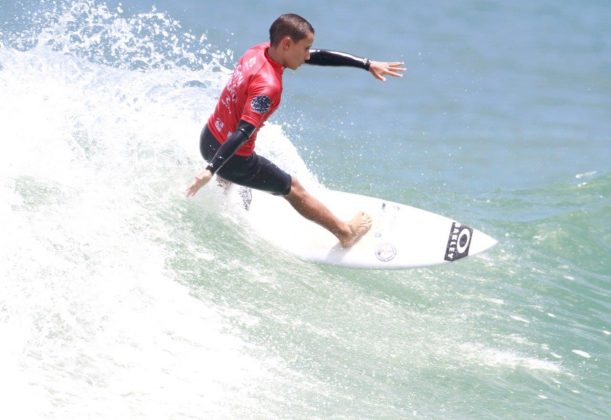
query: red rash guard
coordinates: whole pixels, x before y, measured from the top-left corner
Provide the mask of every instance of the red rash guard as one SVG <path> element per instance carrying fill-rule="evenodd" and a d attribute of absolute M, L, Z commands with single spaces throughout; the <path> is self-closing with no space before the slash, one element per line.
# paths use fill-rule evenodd
<path fill-rule="evenodd" d="M 278 107 L 281 99 L 283 67 L 271 59 L 267 53 L 269 41 L 255 46 L 246 51 L 240 60 L 233 73 L 231 78 L 223 90 L 215 109 L 208 121 L 208 128 L 221 145 L 226 141 L 230 134 L 236 130 L 240 119 L 253 125 L 257 129 L 244 145 L 239 148 L 235 155 L 242 156 L 250 156 L 253 152 L 258 130 Z"/>

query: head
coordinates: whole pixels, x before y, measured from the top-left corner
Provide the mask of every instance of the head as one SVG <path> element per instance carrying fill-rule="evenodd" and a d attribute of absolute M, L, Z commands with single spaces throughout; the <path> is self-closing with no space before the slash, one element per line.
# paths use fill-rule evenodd
<path fill-rule="evenodd" d="M 269 30 L 270 36 L 270 49 L 273 50 L 273 58 L 284 66 L 295 70 L 309 58 L 309 51 L 314 41 L 314 29 L 310 23 L 299 15 L 293 14 L 284 14 L 277 18 L 272 24 Z"/>

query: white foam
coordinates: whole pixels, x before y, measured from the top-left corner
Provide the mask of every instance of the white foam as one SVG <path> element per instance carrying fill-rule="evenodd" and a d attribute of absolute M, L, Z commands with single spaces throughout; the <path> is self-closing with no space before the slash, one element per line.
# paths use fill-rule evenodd
<path fill-rule="evenodd" d="M 595 176 L 597 173 L 597 171 L 587 171 L 589 172 L 580 173 L 575 175 L 575 178 L 578 179 L 587 178 Z"/>
<path fill-rule="evenodd" d="M 510 318 L 517 321 L 528 324 L 530 323 L 530 321 L 522 317 L 515 315 L 511 315 Z"/>
<path fill-rule="evenodd" d="M 591 355 L 583 350 L 573 349 L 572 352 L 577 355 L 584 358 L 589 359 L 591 358 Z"/>
<path fill-rule="evenodd" d="M 10 47 L 0 49 L 0 90 L 0 218 L 5 223 L 0 240 L 0 277 L 3 281 L 0 297 L 0 373 L 0 395 L 18 395 L 0 408 L 1 418 L 12 418 L 14 410 L 29 418 L 170 418 L 180 411 L 212 417 L 238 417 L 257 405 L 256 394 L 274 393 L 278 386 L 279 362 L 261 355 L 230 325 L 224 309 L 204 297 L 194 298 L 166 265 L 175 251 L 164 248 L 164 241 L 176 241 L 176 233 L 167 218 L 180 218 L 186 202 L 181 190 L 202 163 L 198 149 L 198 134 L 228 71 L 217 64 L 202 62 L 200 70 L 178 65 L 169 59 L 182 54 L 187 62 L 193 58 L 175 42 L 176 51 L 154 54 L 136 70 L 138 48 L 131 50 L 130 39 L 144 47 L 147 41 L 130 34 L 135 25 L 156 21 L 159 34 L 176 35 L 174 23 L 158 12 L 126 19 L 91 1 L 80 1 L 45 24 L 36 47 L 22 52 Z M 297 164 L 297 170 L 307 174 L 290 143 L 272 124 L 262 133 L 263 143 L 272 142 L 281 164 Z M 79 22 L 81 15 L 115 35 L 105 47 L 116 55 L 107 62 L 94 54 L 101 41 L 93 31 L 87 39 L 87 21 Z M 191 249 L 185 246 L 190 258 L 213 263 L 214 249 Z M 183 232 L 185 243 L 196 242 L 190 231 Z M 165 60 L 174 65 L 169 69 L 157 67 Z"/>
<path fill-rule="evenodd" d="M 512 351 L 489 348 L 481 344 L 475 343 L 466 343 L 459 346 L 462 356 L 467 360 L 471 360 L 483 365 L 491 367 L 518 368 L 523 368 L 531 370 L 539 370 L 551 372 L 561 372 L 560 366 L 553 362 L 520 355 Z"/>
<path fill-rule="evenodd" d="M 269 158 L 283 169 L 292 175 L 297 177 L 302 185 L 306 188 L 315 190 L 323 187 L 317 177 L 309 170 L 304 161 L 300 156 L 298 150 L 290 141 L 281 126 L 273 124 L 266 124 L 261 130 L 257 140 L 257 152 Z"/>

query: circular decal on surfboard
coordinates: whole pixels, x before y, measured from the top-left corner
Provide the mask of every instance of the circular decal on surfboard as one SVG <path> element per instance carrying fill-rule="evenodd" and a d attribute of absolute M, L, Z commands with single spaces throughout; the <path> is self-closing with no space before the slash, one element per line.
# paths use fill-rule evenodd
<path fill-rule="evenodd" d="M 394 245 L 387 243 L 385 243 L 378 246 L 375 251 L 376 258 L 382 262 L 386 262 L 390 261 L 396 257 L 397 251 Z"/>

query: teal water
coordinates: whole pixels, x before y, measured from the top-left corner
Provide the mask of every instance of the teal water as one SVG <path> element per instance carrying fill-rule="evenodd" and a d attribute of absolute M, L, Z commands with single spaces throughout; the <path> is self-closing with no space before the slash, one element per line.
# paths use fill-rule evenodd
<path fill-rule="evenodd" d="M 351 418 L 608 418 L 610 405 L 611 189 L 611 4 L 604 1 L 527 2 L 443 1 L 430 4 L 409 1 L 261 2 L 130 1 L 0 1 L 0 366 L 0 417 L 13 419 Z M 258 148 L 295 176 L 336 189 L 383 197 L 453 217 L 494 236 L 500 243 L 484 255 L 447 265 L 406 271 L 361 271 L 304 263 L 270 246 L 242 221 L 239 208 L 214 186 L 189 201 L 181 193 L 201 163 L 196 139 L 235 61 L 246 48 L 264 39 L 271 20 L 287 10 L 305 15 L 318 31 L 315 45 L 376 58 L 405 60 L 406 77 L 381 84 L 360 70 L 307 67 L 285 74 L 284 104 L 261 133 Z"/>

